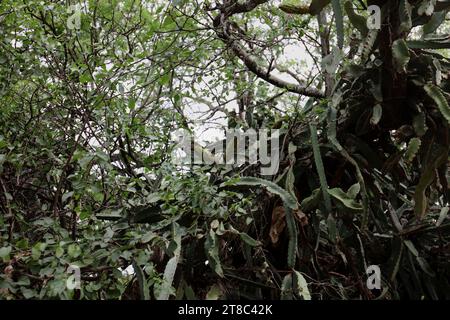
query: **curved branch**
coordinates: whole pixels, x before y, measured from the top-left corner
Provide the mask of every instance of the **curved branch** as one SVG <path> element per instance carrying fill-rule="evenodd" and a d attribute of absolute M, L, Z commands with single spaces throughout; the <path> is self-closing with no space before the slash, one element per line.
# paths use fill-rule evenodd
<path fill-rule="evenodd" d="M 275 86 L 280 88 L 285 89 L 290 92 L 299 94 L 311 97 L 320 98 L 325 97 L 325 95 L 317 89 L 299 85 L 288 82 L 273 75 L 270 71 L 265 68 L 261 66 L 254 60 L 252 58 L 248 52 L 238 44 L 236 40 L 229 39 L 227 43 L 237 57 L 239 57 L 249 70 L 262 79 L 270 83 Z"/>
<path fill-rule="evenodd" d="M 275 86 L 286 90 L 290 92 L 316 98 L 321 98 L 326 97 L 324 93 L 317 89 L 291 83 L 280 78 L 272 74 L 270 69 L 260 65 L 252 58 L 250 53 L 245 48 L 240 45 L 238 40 L 232 38 L 228 33 L 229 27 L 228 18 L 235 14 L 249 12 L 261 4 L 268 2 L 267 0 L 249 0 L 242 4 L 235 3 L 226 7 L 221 7 L 221 13 L 214 20 L 214 26 L 217 34 L 230 48 L 233 52 L 246 66 L 253 73 L 260 78 Z"/>
<path fill-rule="evenodd" d="M 230 6 L 226 8 L 228 12 L 229 16 L 234 14 L 250 12 L 258 6 L 262 4 L 266 3 L 270 0 L 249 0 L 241 4 L 239 0 L 235 2 Z"/>

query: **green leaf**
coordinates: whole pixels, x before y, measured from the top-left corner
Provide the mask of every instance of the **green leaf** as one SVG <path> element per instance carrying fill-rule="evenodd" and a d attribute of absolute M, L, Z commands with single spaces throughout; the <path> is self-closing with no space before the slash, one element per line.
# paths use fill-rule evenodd
<path fill-rule="evenodd" d="M 411 30 L 412 26 L 412 7 L 408 1 L 406 0 L 401 0 L 399 10 L 400 18 L 401 24 L 400 22 L 399 32 L 407 32 Z"/>
<path fill-rule="evenodd" d="M 407 46 L 412 49 L 449 49 L 450 47 L 450 42 L 446 41 L 430 40 L 409 40 L 411 41 L 407 41 Z"/>
<path fill-rule="evenodd" d="M 303 300 L 311 300 L 311 296 L 306 279 L 303 276 L 300 272 L 294 270 L 294 285 L 295 291 L 299 297 L 303 298 Z"/>
<path fill-rule="evenodd" d="M 338 47 L 342 50 L 344 43 L 344 28 L 343 17 L 342 8 L 340 2 L 342 1 L 338 0 L 332 0 L 332 4 L 333 10 L 335 17 L 336 30 Z"/>
<path fill-rule="evenodd" d="M 283 279 L 281 289 L 281 300 L 293 300 L 293 287 L 292 274 L 288 273 Z"/>
<path fill-rule="evenodd" d="M 361 192 L 363 203 L 363 208 L 362 227 L 367 228 L 369 210 L 368 209 L 369 205 L 368 204 L 369 201 L 364 179 L 360 168 L 358 164 L 340 144 L 336 137 L 337 135 L 336 125 L 337 119 L 337 112 L 334 107 L 330 107 L 329 112 L 329 118 L 328 137 L 333 146 L 339 151 L 342 156 L 354 166 L 356 173 L 357 180 L 361 188 Z"/>
<path fill-rule="evenodd" d="M 10 260 L 10 256 L 9 256 L 12 249 L 12 247 L 10 246 L 6 247 L 4 247 L 0 248 L 0 257 L 4 262 L 8 262 Z"/>
<path fill-rule="evenodd" d="M 391 255 L 389 259 L 390 275 L 390 281 L 392 282 L 394 281 L 399 270 L 402 258 L 403 253 L 404 243 L 400 238 L 395 238 L 393 239 Z"/>
<path fill-rule="evenodd" d="M 166 265 L 163 277 L 163 284 L 161 287 L 157 300 L 168 300 L 169 296 L 170 296 L 171 288 L 172 284 L 178 264 L 179 256 L 177 255 L 169 259 L 169 260 Z"/>
<path fill-rule="evenodd" d="M 34 260 L 38 260 L 39 259 L 41 255 L 41 251 L 39 250 L 34 246 L 33 246 L 31 251 L 32 255 L 32 257 Z"/>
<path fill-rule="evenodd" d="M 355 199 L 358 194 L 360 193 L 361 187 L 359 183 L 356 183 L 350 187 L 347 192 L 347 196 L 351 199 Z"/>
<path fill-rule="evenodd" d="M 437 12 L 433 14 L 429 22 L 424 25 L 423 27 L 423 31 L 424 35 L 433 33 L 434 32 L 440 27 L 445 20 L 447 12 L 443 11 L 444 12 Z"/>
<path fill-rule="evenodd" d="M 394 61 L 397 71 L 401 72 L 405 72 L 406 71 L 406 67 L 409 62 L 410 58 L 410 55 L 408 47 L 404 39 L 397 39 L 393 44 L 392 46 L 392 50 Z"/>
<path fill-rule="evenodd" d="M 377 125 L 380 121 L 382 117 L 382 106 L 379 104 L 377 104 L 373 107 L 372 116 L 370 120 L 371 125 Z"/>
<path fill-rule="evenodd" d="M 421 3 L 421 4 L 418 9 L 418 15 L 421 16 L 423 15 L 430 16 L 432 15 L 434 11 L 434 7 L 436 2 L 436 0 L 423 0 Z"/>
<path fill-rule="evenodd" d="M 215 284 L 211 286 L 211 287 L 208 291 L 206 295 L 206 300 L 219 300 L 219 299 L 223 294 L 223 293 L 220 287 L 216 284 Z"/>
<path fill-rule="evenodd" d="M 218 238 L 216 234 L 213 230 L 210 230 L 206 238 L 205 245 L 206 254 L 208 258 L 209 263 L 211 267 L 216 273 L 218 275 L 221 277 L 225 276 L 224 275 L 219 256 L 219 247 Z"/>
<path fill-rule="evenodd" d="M 430 84 L 424 86 L 424 89 L 428 95 L 432 98 L 438 107 L 440 111 L 443 116 L 447 121 L 450 125 L 450 108 L 446 98 L 445 97 L 440 88 L 434 85 Z"/>
<path fill-rule="evenodd" d="M 139 264 L 133 259 L 132 261 L 132 265 L 136 275 L 138 281 L 139 287 L 140 296 L 141 300 L 150 300 L 149 292 L 147 283 L 144 272 L 143 271 Z"/>
<path fill-rule="evenodd" d="M 296 260 L 298 249 L 298 231 L 296 222 L 293 214 L 292 209 L 285 206 L 285 212 L 286 222 L 288 230 L 288 238 L 289 236 L 288 248 L 287 261 L 288 267 L 293 268 L 295 267 Z M 294 185 L 295 179 L 293 168 L 291 165 L 287 173 L 285 187 L 292 196 L 296 199 L 295 193 L 295 189 Z M 293 155 L 290 157 L 294 157 Z"/>
<path fill-rule="evenodd" d="M 326 220 L 327 228 L 327 233 L 328 237 L 332 243 L 336 244 L 336 243 L 338 239 L 338 233 L 336 220 L 333 215 L 334 214 L 329 214 Z"/>
<path fill-rule="evenodd" d="M 442 66 L 439 60 L 440 59 L 433 58 L 433 65 L 435 68 L 435 84 L 439 86 L 441 85 L 442 79 Z"/>
<path fill-rule="evenodd" d="M 434 277 L 436 276 L 435 272 L 434 272 L 425 258 L 418 256 L 420 257 L 416 257 L 416 260 L 423 271 L 427 274 L 432 277 Z"/>
<path fill-rule="evenodd" d="M 168 73 L 164 74 L 159 77 L 159 81 L 160 85 L 164 86 L 165 85 L 169 83 L 170 83 L 171 78 L 170 74 L 166 74 Z"/>
<path fill-rule="evenodd" d="M 364 63 L 368 60 L 370 55 L 371 55 L 372 50 L 378 35 L 379 30 L 375 29 L 371 29 L 368 33 L 363 43 L 362 42 L 361 58 L 361 62 Z"/>
<path fill-rule="evenodd" d="M 302 210 L 305 212 L 307 212 L 312 211 L 312 210 L 317 208 L 320 202 L 321 196 L 321 192 L 319 188 L 314 190 L 313 190 L 311 195 L 308 197 L 302 200 L 301 205 Z"/>
<path fill-rule="evenodd" d="M 159 201 L 160 199 L 161 201 L 161 197 L 159 193 L 153 193 L 149 194 L 146 198 L 146 202 L 149 203 L 155 203 Z"/>
<path fill-rule="evenodd" d="M 33 291 L 33 290 L 23 287 L 20 288 L 20 289 L 25 299 L 30 299 L 36 296 L 36 292 Z"/>
<path fill-rule="evenodd" d="M 288 192 L 276 184 L 270 181 L 259 178 L 253 177 L 243 177 L 239 179 L 241 180 L 236 181 L 234 185 L 260 186 L 264 186 L 270 192 L 279 196 L 286 205 L 290 208 L 294 210 L 298 208 L 297 199 Z"/>
<path fill-rule="evenodd" d="M 197 298 L 194 291 L 191 286 L 187 285 L 183 280 L 184 284 L 184 293 L 187 300 L 197 300 Z"/>
<path fill-rule="evenodd" d="M 334 47 L 331 53 L 322 58 L 321 64 L 322 68 L 328 73 L 330 74 L 334 74 L 338 68 L 343 58 L 342 50 L 338 48 Z"/>
<path fill-rule="evenodd" d="M 448 213 L 450 208 L 447 206 L 448 207 L 443 207 L 440 212 L 439 217 L 436 223 L 436 226 L 439 227 L 442 223 L 448 216 Z"/>
<path fill-rule="evenodd" d="M 24 286 L 29 286 L 31 283 L 30 279 L 26 276 L 20 276 L 18 280 L 14 283 L 17 285 Z"/>
<path fill-rule="evenodd" d="M 420 178 L 418 183 L 416 186 L 413 197 L 415 205 L 414 209 L 416 217 L 419 220 L 423 219 L 427 214 L 428 202 L 428 197 L 426 191 L 428 187 L 432 184 L 435 179 L 435 172 L 438 167 L 447 161 L 448 157 L 448 148 L 440 146 L 433 157 L 426 162 L 423 166 Z"/>
<path fill-rule="evenodd" d="M 421 112 L 413 118 L 413 127 L 415 132 L 418 137 L 420 137 L 424 136 L 428 129 L 427 125 L 426 124 L 426 116 L 424 112 Z"/>
<path fill-rule="evenodd" d="M 297 297 L 306 300 L 311 300 L 311 296 L 306 280 L 300 272 L 294 270 L 293 274 L 289 273 L 283 279 L 281 289 L 281 300 L 292 300 Z"/>
<path fill-rule="evenodd" d="M 16 245 L 17 248 L 22 249 L 28 249 L 29 244 L 28 239 L 21 239 L 17 241 L 15 245 Z"/>
<path fill-rule="evenodd" d="M 68 255 L 72 258 L 77 258 L 81 253 L 81 248 L 76 244 L 70 244 L 68 247 Z"/>
<path fill-rule="evenodd" d="M 0 175 L 3 171 L 3 163 L 5 162 L 6 156 L 6 155 L 0 153 Z"/>
<path fill-rule="evenodd" d="M 4 140 L 3 139 L 0 135 L 0 150 L 6 147 L 7 145 L 8 147 L 8 142 Z M 2 163 L 0 159 L 0 164 Z M 3 156 L 5 156 L 4 154 Z"/>
<path fill-rule="evenodd" d="M 420 138 L 415 138 L 417 137 L 413 138 L 409 141 L 407 149 L 405 153 L 405 157 L 406 161 L 411 162 L 415 157 L 419 150 L 421 145 L 421 141 Z"/>
<path fill-rule="evenodd" d="M 55 255 L 58 259 L 59 258 L 64 254 L 64 249 L 60 246 L 58 246 L 55 251 Z"/>
<path fill-rule="evenodd" d="M 80 83 L 87 83 L 91 81 L 92 81 L 92 79 L 89 73 L 85 73 L 85 74 L 80 75 L 79 79 Z"/>
<path fill-rule="evenodd" d="M 242 240 L 250 246 L 253 247 L 260 246 L 261 244 L 260 242 L 254 239 L 247 234 L 242 232 L 240 232 L 239 235 Z"/>
<path fill-rule="evenodd" d="M 72 190 L 71 192 L 67 192 L 63 194 L 61 199 L 62 203 L 65 203 L 67 199 L 68 199 L 73 196 L 74 192 Z"/>
<path fill-rule="evenodd" d="M 42 242 L 37 242 L 32 248 L 32 256 L 35 260 L 39 259 L 42 253 L 45 249 L 47 246 L 47 244 Z"/>
<path fill-rule="evenodd" d="M 332 188 L 334 189 L 329 189 L 328 192 L 330 195 L 341 203 L 346 207 L 353 210 L 363 210 L 363 209 L 362 205 L 353 199 L 348 196 L 341 188 Z"/>
<path fill-rule="evenodd" d="M 418 257 L 419 255 L 419 254 L 413 243 L 409 240 L 405 240 L 404 243 L 406 246 L 415 257 Z"/>
<path fill-rule="evenodd" d="M 142 236 L 141 241 L 143 243 L 147 243 L 153 239 L 158 235 L 152 231 L 150 231 L 148 232 Z"/>
<path fill-rule="evenodd" d="M 356 14 L 353 7 L 352 2 L 353 1 L 348 1 L 343 4 L 351 24 L 360 32 L 363 37 L 366 37 L 368 33 L 367 23 L 367 19 L 363 16 Z"/>
<path fill-rule="evenodd" d="M 311 140 L 315 162 L 316 167 L 319 177 L 319 179 L 322 191 L 322 195 L 324 199 L 325 203 L 325 207 L 328 212 L 327 213 L 331 212 L 331 201 L 328 192 L 328 184 L 326 179 L 325 170 L 323 164 L 318 141 L 317 133 L 317 129 L 315 125 L 311 124 L 310 123 Z"/>

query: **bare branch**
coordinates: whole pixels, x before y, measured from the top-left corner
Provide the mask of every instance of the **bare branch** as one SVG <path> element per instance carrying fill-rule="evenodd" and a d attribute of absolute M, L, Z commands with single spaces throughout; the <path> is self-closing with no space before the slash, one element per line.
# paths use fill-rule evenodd
<path fill-rule="evenodd" d="M 248 69 L 260 78 L 270 83 L 275 86 L 286 90 L 290 92 L 316 98 L 321 98 L 325 97 L 325 94 L 317 89 L 288 82 L 272 74 L 270 69 L 260 65 L 252 58 L 250 53 L 241 45 L 238 40 L 229 35 L 229 31 L 231 28 L 231 23 L 228 22 L 229 17 L 235 14 L 248 12 L 254 9 L 259 5 L 268 2 L 267 0 L 249 0 L 244 3 L 240 4 L 237 1 L 230 5 L 221 7 L 221 12 L 214 20 L 214 26 L 217 34 L 230 48 L 237 57 L 245 64 Z"/>
<path fill-rule="evenodd" d="M 228 39 L 227 43 L 237 57 L 239 57 L 246 66 L 251 71 L 255 74 L 260 78 L 272 84 L 273 85 L 291 92 L 311 97 L 320 98 L 324 97 L 323 93 L 316 89 L 291 83 L 277 77 L 256 62 L 245 49 L 240 46 L 236 41 L 232 39 Z"/>

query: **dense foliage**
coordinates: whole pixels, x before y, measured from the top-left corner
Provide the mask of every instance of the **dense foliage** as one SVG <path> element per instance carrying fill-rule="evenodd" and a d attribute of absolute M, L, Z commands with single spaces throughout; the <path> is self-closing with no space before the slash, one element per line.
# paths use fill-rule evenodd
<path fill-rule="evenodd" d="M 423 0 L 301 1 L 242 0 L 194 1 L 96 0 L 72 1 L 2 0 L 0 10 L 0 299 L 439 299 L 450 298 L 449 148 L 450 94 L 449 25 L 446 20 L 450 1 Z M 180 128 L 197 134 L 225 125 L 239 130 L 281 129 L 279 170 L 274 176 L 261 176 L 261 164 L 182 166 L 174 160 L 175 144 L 171 133 Z M 382 272 L 381 290 L 368 290 L 366 269 L 377 264 Z M 67 288 L 69 266 L 81 268 L 81 288 Z M 374 5 L 381 9 L 379 27 L 366 22 L 375 16 L 367 8 Z"/>

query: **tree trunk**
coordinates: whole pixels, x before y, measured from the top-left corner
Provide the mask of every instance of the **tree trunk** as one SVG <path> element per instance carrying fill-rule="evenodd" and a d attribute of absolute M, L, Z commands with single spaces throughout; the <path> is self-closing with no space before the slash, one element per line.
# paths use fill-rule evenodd
<path fill-rule="evenodd" d="M 383 97 L 383 116 L 380 124 L 383 129 L 397 129 L 402 125 L 406 123 L 410 123 L 408 115 L 406 99 L 407 97 L 407 74 L 404 72 L 398 72 L 395 67 L 392 52 L 392 45 L 396 39 L 405 38 L 406 34 L 399 33 L 400 20 L 399 13 L 400 0 L 391 0 L 387 1 L 375 1 L 380 5 L 386 3 L 387 9 L 379 36 L 379 46 L 380 58 L 383 62 L 381 81 Z"/>

